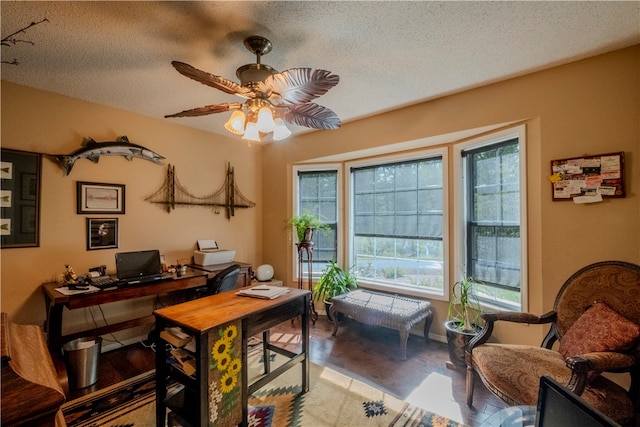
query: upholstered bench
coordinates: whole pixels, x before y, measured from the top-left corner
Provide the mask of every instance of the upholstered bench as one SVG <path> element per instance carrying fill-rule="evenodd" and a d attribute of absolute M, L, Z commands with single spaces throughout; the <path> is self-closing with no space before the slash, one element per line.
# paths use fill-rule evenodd
<path fill-rule="evenodd" d="M 406 349 L 410 329 L 421 320 L 425 319 L 424 332 L 425 343 L 429 340 L 428 335 L 432 320 L 430 302 L 401 296 L 370 291 L 361 289 L 357 289 L 348 293 L 337 296 L 332 299 L 332 304 L 330 311 L 334 324 L 333 336 L 336 336 L 339 324 L 337 313 L 341 313 L 367 325 L 376 325 L 398 330 L 400 335 L 401 358 L 406 361 Z"/>

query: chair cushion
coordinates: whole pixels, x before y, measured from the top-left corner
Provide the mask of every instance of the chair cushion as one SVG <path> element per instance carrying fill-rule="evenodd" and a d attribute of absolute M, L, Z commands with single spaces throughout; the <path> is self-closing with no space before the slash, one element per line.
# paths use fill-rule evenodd
<path fill-rule="evenodd" d="M 556 351 L 534 346 L 498 344 L 484 344 L 473 349 L 472 356 L 472 362 L 473 366 L 483 382 L 490 391 L 510 405 L 537 405 L 539 382 L 542 375 L 550 376 L 561 384 L 568 384 L 571 377 L 571 371 L 566 365 L 562 356 Z M 604 377 L 598 377 L 587 387 L 581 396 L 587 402 L 618 422 L 633 418 L 634 414 L 633 406 L 625 389 Z"/>
<path fill-rule="evenodd" d="M 593 352 L 607 352 L 614 351 L 618 352 L 629 350 L 640 338 L 640 326 L 620 315 L 605 303 L 601 302 L 596 302 L 578 318 L 562 338 L 559 348 L 559 352 L 565 358 Z"/>
<path fill-rule="evenodd" d="M 534 346 L 501 344 L 485 344 L 473 349 L 472 356 L 472 362 L 487 387 L 500 398 L 511 405 L 537 405 L 539 380 L 542 375 L 547 375 L 556 379 L 562 384 L 566 384 L 571 376 L 570 370 L 566 365 L 561 355 L 557 352 Z"/>

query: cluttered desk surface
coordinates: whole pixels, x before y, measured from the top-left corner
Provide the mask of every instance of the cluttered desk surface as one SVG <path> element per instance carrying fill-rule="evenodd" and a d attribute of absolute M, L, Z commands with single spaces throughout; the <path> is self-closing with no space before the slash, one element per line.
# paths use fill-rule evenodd
<path fill-rule="evenodd" d="M 47 343 L 52 354 L 60 353 L 62 345 L 66 342 L 77 338 L 102 335 L 137 326 L 153 324 L 154 319 L 151 313 L 147 316 L 131 319 L 105 326 L 63 335 L 62 330 L 64 307 L 70 310 L 149 296 L 164 294 L 198 288 L 206 285 L 208 278 L 232 264 L 232 263 L 205 266 L 189 266 L 184 273 L 164 280 L 148 283 L 94 290 L 95 289 L 78 290 L 71 293 L 59 291 L 66 284 L 54 282 L 44 283 L 41 287 L 45 298 Z M 248 286 L 251 281 L 251 264 L 239 262 L 232 262 L 240 265 L 242 269 L 238 281 L 238 287 Z"/>

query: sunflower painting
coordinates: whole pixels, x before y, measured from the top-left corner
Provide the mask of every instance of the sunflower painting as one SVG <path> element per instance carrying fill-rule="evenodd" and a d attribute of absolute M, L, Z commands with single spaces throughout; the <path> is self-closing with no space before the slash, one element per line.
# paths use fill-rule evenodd
<path fill-rule="evenodd" d="M 209 363 L 209 398 L 208 402 L 209 410 L 209 426 L 226 427 L 236 426 L 242 420 L 241 394 L 242 344 L 239 335 L 240 321 L 224 325 L 209 332 L 209 340 L 211 344 Z"/>

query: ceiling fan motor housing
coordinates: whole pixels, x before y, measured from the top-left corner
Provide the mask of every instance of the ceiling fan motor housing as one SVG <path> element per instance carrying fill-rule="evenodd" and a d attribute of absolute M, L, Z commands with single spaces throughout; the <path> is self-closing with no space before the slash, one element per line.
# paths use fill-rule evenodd
<path fill-rule="evenodd" d="M 271 67 L 267 65 L 263 64 L 248 64 L 242 66 L 238 68 L 236 72 L 236 76 L 240 79 L 241 86 L 246 87 L 251 87 L 252 83 L 263 82 L 269 75 L 276 74 L 278 71 Z"/>

